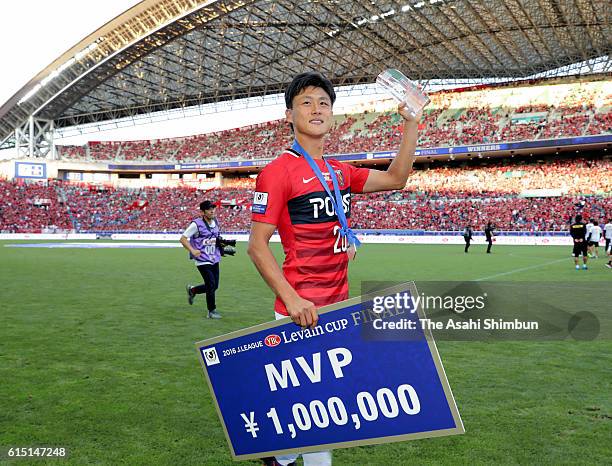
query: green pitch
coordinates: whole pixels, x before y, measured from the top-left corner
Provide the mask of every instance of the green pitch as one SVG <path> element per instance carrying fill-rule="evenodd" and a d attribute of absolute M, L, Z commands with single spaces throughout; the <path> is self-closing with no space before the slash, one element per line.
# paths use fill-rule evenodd
<path fill-rule="evenodd" d="M 239 244 L 237 257 L 223 259 L 217 307 L 224 317 L 219 322 L 205 319 L 203 296 L 188 306 L 183 285 L 198 282 L 199 276 L 183 249 L 13 249 L 0 242 L 0 447 L 58 446 L 69 449 L 70 458 L 52 464 L 203 465 L 233 464 L 192 343 L 272 319 L 273 297 L 245 255 L 245 244 Z M 609 335 L 594 341 L 516 342 L 438 342 L 438 347 L 466 429 L 465 435 L 334 451 L 334 465 L 609 463 L 612 432 L 612 346 Z M 362 280 L 472 280 L 574 282 L 576 286 L 575 310 L 589 310 L 591 285 L 612 282 L 612 271 L 603 267 L 604 259 L 590 262 L 591 270 L 575 272 L 567 247 L 494 247 L 493 254 L 485 255 L 483 245 L 473 245 L 469 254 L 464 254 L 461 246 L 364 245 L 350 269 L 352 295 L 358 295 Z M 21 460 L 15 464 L 44 464 L 39 460 Z M 609 287 L 604 302 L 611 303 Z"/>

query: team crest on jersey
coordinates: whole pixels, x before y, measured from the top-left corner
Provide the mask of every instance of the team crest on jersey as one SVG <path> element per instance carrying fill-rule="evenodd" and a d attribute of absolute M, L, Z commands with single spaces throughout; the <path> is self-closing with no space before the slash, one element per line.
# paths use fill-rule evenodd
<path fill-rule="evenodd" d="M 339 186 L 340 186 L 344 185 L 344 181 L 345 182 L 343 173 L 341 169 L 338 169 L 334 170 L 336 174 Z"/>
<path fill-rule="evenodd" d="M 344 177 L 343 173 L 341 169 L 334 169 L 339 186 L 345 185 L 344 184 Z M 323 176 L 325 181 L 330 182 L 332 181 L 329 172 L 323 172 Z"/>

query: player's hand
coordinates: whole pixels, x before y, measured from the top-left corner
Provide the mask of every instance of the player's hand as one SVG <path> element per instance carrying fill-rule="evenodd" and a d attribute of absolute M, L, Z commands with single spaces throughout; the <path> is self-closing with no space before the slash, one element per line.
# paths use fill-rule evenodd
<path fill-rule="evenodd" d="M 422 114 L 422 110 L 417 113 L 416 115 L 412 115 L 405 102 L 403 102 L 399 104 L 398 109 L 398 113 L 401 115 L 405 122 L 410 123 L 410 122 L 417 123 L 421 120 Z"/>
<path fill-rule="evenodd" d="M 201 253 L 202 254 L 200 250 L 195 250 L 195 249 L 191 251 L 192 256 L 197 257 L 195 258 L 200 257 Z"/>
<path fill-rule="evenodd" d="M 314 303 L 298 296 L 293 302 L 286 303 L 287 311 L 293 322 L 303 328 L 311 327 L 312 328 L 316 326 L 318 322 L 318 315 Z"/>

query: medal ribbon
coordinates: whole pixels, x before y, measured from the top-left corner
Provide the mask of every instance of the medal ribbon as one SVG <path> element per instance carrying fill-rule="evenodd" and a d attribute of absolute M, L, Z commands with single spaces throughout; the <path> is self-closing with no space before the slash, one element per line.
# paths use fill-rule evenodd
<path fill-rule="evenodd" d="M 361 244 L 355 234 L 349 226 L 343 206 L 342 197 L 335 172 L 327 160 L 324 161 L 331 178 L 334 190 L 334 196 L 331 191 L 320 169 L 314 160 L 300 144 L 295 138 L 291 148 L 296 152 L 302 155 L 309 165 L 328 195 L 331 201 L 341 226 L 340 233 L 342 237 L 347 237 L 349 245 L 353 245 L 358 248 Z"/>

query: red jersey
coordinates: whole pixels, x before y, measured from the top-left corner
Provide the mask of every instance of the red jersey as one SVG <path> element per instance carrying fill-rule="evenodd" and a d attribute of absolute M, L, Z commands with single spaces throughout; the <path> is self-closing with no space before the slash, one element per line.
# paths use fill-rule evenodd
<path fill-rule="evenodd" d="M 282 269 L 286 279 L 302 298 L 312 301 L 317 308 L 348 299 L 348 275 L 347 238 L 341 238 L 339 231 L 341 227 L 331 201 L 316 175 L 303 157 L 292 150 L 287 150 L 263 169 L 257 177 L 252 216 L 253 221 L 276 225 L 284 249 L 285 257 Z M 331 159 L 327 159 L 336 174 L 346 216 L 350 225 L 351 193 L 362 193 L 370 170 L 356 167 Z M 315 159 L 333 195 L 334 190 L 330 176 L 323 160 Z M 287 311 L 283 302 L 277 297 L 274 310 L 287 316 Z"/>

